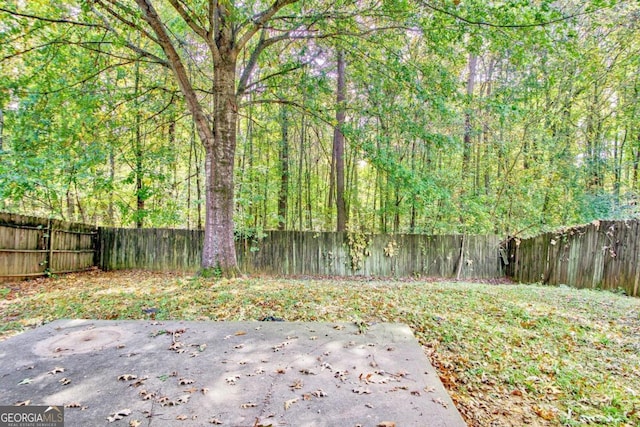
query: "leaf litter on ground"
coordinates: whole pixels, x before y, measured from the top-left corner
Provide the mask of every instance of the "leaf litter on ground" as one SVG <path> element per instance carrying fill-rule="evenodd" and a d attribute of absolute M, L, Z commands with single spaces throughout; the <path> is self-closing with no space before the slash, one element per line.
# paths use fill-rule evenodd
<path fill-rule="evenodd" d="M 524 424 L 538 426 L 581 425 L 640 426 L 640 300 L 608 292 L 533 285 L 423 281 L 316 279 L 247 278 L 228 280 L 208 280 L 183 274 L 137 271 L 93 272 L 9 284 L 10 294 L 0 301 L 0 340 L 26 329 L 61 318 L 130 319 L 149 320 L 144 308 L 155 307 L 155 319 L 247 321 L 273 317 L 290 321 L 353 322 L 366 325 L 377 322 L 402 322 L 410 326 L 462 415 L 470 426 L 518 426 Z"/>

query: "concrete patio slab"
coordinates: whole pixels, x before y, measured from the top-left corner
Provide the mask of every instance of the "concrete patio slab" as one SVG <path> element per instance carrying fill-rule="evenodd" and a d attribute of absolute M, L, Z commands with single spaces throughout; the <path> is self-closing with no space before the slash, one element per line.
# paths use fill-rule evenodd
<path fill-rule="evenodd" d="M 65 406 L 65 426 L 202 426 L 215 425 L 245 427 L 270 426 L 404 426 L 461 427 L 465 424 L 409 328 L 400 324 L 375 324 L 367 326 L 343 323 L 128 321 L 59 320 L 0 342 L 0 405 L 19 404 Z"/>

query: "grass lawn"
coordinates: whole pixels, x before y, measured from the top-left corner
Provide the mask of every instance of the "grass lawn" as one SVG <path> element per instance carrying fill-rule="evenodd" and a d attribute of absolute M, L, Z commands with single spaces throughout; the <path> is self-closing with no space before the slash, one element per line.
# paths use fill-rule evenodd
<path fill-rule="evenodd" d="M 142 272 L 94 272 L 18 283 L 0 284 L 0 340 L 27 328 L 60 318 L 149 319 L 148 309 L 155 308 L 155 319 L 216 320 L 249 320 L 272 316 L 292 321 L 312 321 L 403 322 L 411 327 L 463 416 L 471 426 L 576 425 L 640 426 L 640 300 L 605 292 L 527 285 L 432 282 L 255 278 L 215 281 L 179 275 Z"/>

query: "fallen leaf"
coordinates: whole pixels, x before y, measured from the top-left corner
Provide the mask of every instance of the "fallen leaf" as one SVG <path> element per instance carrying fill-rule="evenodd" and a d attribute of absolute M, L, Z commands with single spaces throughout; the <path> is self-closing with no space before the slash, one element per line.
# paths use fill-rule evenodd
<path fill-rule="evenodd" d="M 228 377 L 224 380 L 230 385 L 236 385 L 238 379 L 240 379 L 240 376 L 236 375 L 236 376 Z"/>
<path fill-rule="evenodd" d="M 373 375 L 373 373 L 367 373 L 366 375 L 363 373 L 362 372 L 359 376 L 359 380 L 364 382 L 368 384 L 369 382 L 370 384 L 370 380 Z"/>
<path fill-rule="evenodd" d="M 142 400 L 149 400 L 155 397 L 155 393 L 151 392 L 149 392 L 145 389 L 142 389 L 138 394 L 141 396 Z"/>
<path fill-rule="evenodd" d="M 533 411 L 541 418 L 548 421 L 555 419 L 555 413 L 548 409 L 542 408 L 536 405 L 533 406 Z"/>
<path fill-rule="evenodd" d="M 240 405 L 241 408 L 244 409 L 250 408 L 257 407 L 257 405 L 258 404 L 249 402 Z"/>
<path fill-rule="evenodd" d="M 176 420 L 183 421 L 188 419 L 190 418 L 186 415 L 182 414 L 177 416 L 176 415 Z"/>
<path fill-rule="evenodd" d="M 300 379 L 296 379 L 289 387 L 295 390 L 301 389 L 303 386 L 303 381 Z"/>
<path fill-rule="evenodd" d="M 359 387 L 352 390 L 354 393 L 362 395 L 363 394 L 370 394 L 372 393 L 370 389 L 362 387 Z"/>
<path fill-rule="evenodd" d="M 284 409 L 287 410 L 295 403 L 299 400 L 298 398 L 295 398 L 285 401 L 284 405 Z"/>
<path fill-rule="evenodd" d="M 60 383 L 64 386 L 65 385 L 67 385 L 71 383 L 71 380 L 65 377 L 65 378 L 60 379 L 59 382 Z"/>
<path fill-rule="evenodd" d="M 185 378 L 181 378 L 178 383 L 182 386 L 182 385 L 186 385 L 193 384 L 195 382 L 194 380 Z"/>
<path fill-rule="evenodd" d="M 323 362 L 321 366 L 321 370 L 322 372 L 325 368 L 326 369 L 330 371 L 332 371 L 333 370 L 332 365 L 326 362 Z"/>
<path fill-rule="evenodd" d="M 68 408 L 80 408 L 81 406 L 82 405 L 78 402 L 71 402 L 63 405 L 65 406 L 63 407 Z"/>
<path fill-rule="evenodd" d="M 382 422 L 377 424 L 377 427 L 396 427 L 396 423 L 392 421 L 384 421 Z"/>
<path fill-rule="evenodd" d="M 29 406 L 31 402 L 31 400 L 26 400 L 24 401 L 20 401 L 15 403 L 15 406 Z"/>
<path fill-rule="evenodd" d="M 54 369 L 48 372 L 48 374 L 55 374 L 64 372 L 66 370 L 62 367 L 55 367 Z"/>
<path fill-rule="evenodd" d="M 441 399 L 439 398 L 434 398 L 431 400 L 435 403 L 439 404 L 445 408 L 449 407 L 448 406 L 448 404 Z"/>
<path fill-rule="evenodd" d="M 107 419 L 110 423 L 116 421 L 121 420 L 125 417 L 130 415 L 132 411 L 130 411 L 132 410 L 127 408 L 118 411 L 114 413 L 107 417 Z"/>
<path fill-rule="evenodd" d="M 177 351 L 181 349 L 183 349 L 182 348 L 184 344 L 181 342 L 175 341 L 169 348 L 169 350 Z"/>
<path fill-rule="evenodd" d="M 129 424 L 129 427 L 139 427 L 141 426 L 141 422 L 138 420 L 131 420 Z"/>
<path fill-rule="evenodd" d="M 411 395 L 416 396 L 421 396 L 421 395 L 420 391 L 416 390 L 414 390 L 410 392 Z"/>
<path fill-rule="evenodd" d="M 148 377 L 144 377 L 137 380 L 133 383 L 130 385 L 137 388 L 138 387 L 143 385 L 144 383 L 144 381 L 148 379 Z"/>
<path fill-rule="evenodd" d="M 29 378 L 26 378 L 22 380 L 17 384 L 20 385 L 24 385 L 32 383 L 33 380 Z"/>
<path fill-rule="evenodd" d="M 187 404 L 191 396 L 188 394 L 180 396 L 177 400 L 176 398 L 176 404 Z"/>
<path fill-rule="evenodd" d="M 234 333 L 235 336 L 242 336 L 247 334 L 247 332 L 243 330 L 240 330 Z"/>
<path fill-rule="evenodd" d="M 218 425 L 222 425 L 223 423 L 222 421 L 217 418 L 211 418 L 209 421 L 210 424 Z"/>
<path fill-rule="evenodd" d="M 124 374 L 119 376 L 118 375 L 118 380 L 123 381 L 130 381 L 138 378 L 137 377 L 137 376 L 133 374 Z"/>
<path fill-rule="evenodd" d="M 321 397 L 326 397 L 329 395 L 321 389 L 319 389 L 317 390 L 312 392 L 311 394 L 316 397 L 320 398 Z"/>
<path fill-rule="evenodd" d="M 200 390 L 203 395 L 206 395 L 208 393 L 209 389 L 207 388 L 201 388 L 201 390 Z"/>

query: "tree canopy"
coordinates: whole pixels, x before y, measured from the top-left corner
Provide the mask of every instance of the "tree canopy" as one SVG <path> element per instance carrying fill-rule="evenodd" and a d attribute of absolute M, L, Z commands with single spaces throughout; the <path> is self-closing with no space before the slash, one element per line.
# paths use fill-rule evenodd
<path fill-rule="evenodd" d="M 341 202 L 345 205 L 342 218 L 348 230 L 383 232 L 532 234 L 541 230 L 603 218 L 625 218 L 638 216 L 640 149 L 639 97 L 640 93 L 640 7 L 637 2 L 593 1 L 556 2 L 452 0 L 430 2 L 421 0 L 311 1 L 277 0 L 273 2 L 102 0 L 70 2 L 0 0 L 0 209 L 117 226 L 200 227 L 210 230 L 210 258 L 204 266 L 226 265 L 227 244 L 233 235 L 258 236 L 263 229 L 335 230 Z"/>

